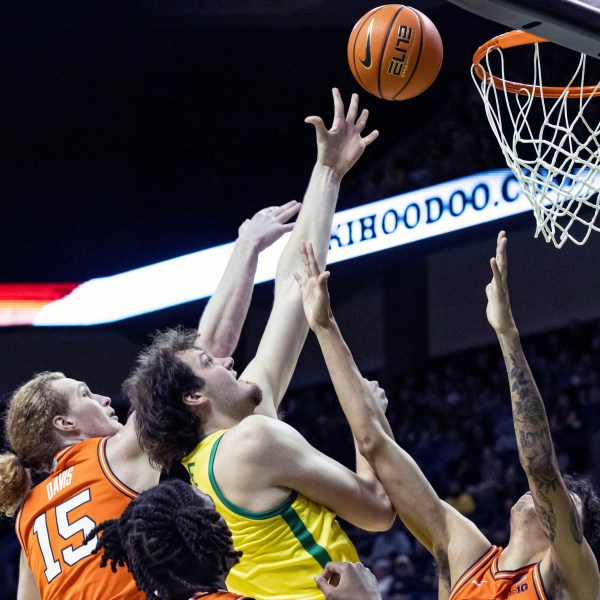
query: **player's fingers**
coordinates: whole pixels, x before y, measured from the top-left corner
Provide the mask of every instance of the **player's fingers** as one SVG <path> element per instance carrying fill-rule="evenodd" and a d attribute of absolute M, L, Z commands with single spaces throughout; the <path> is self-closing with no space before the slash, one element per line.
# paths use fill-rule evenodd
<path fill-rule="evenodd" d="M 323 576 L 316 576 L 315 578 L 315 582 L 317 586 L 321 592 L 326 595 L 331 592 L 334 588 L 334 586 L 330 585 L 327 581 Z"/>
<path fill-rule="evenodd" d="M 368 109 L 363 109 L 359 118 L 356 122 L 355 128 L 357 132 L 361 133 L 366 125 L 368 119 L 369 113 Z"/>
<path fill-rule="evenodd" d="M 506 249 L 507 245 L 507 238 L 505 237 L 500 239 L 497 247 L 496 257 L 496 261 L 504 279 L 505 277 L 506 279 L 507 259 Z"/>
<path fill-rule="evenodd" d="M 310 271 L 311 275 L 318 276 L 320 271 L 318 264 L 315 257 L 314 250 L 312 243 L 309 242 L 307 245 L 307 254 Z"/>
<path fill-rule="evenodd" d="M 294 278 L 300 287 L 302 287 L 303 283 L 303 279 L 298 272 L 294 272 L 293 277 L 294 275 Z"/>
<path fill-rule="evenodd" d="M 498 281 L 499 285 L 500 283 L 501 285 L 503 280 L 501 272 L 498 266 L 496 258 L 492 258 L 490 261 L 494 279 Z"/>
<path fill-rule="evenodd" d="M 300 252 L 305 272 L 309 277 L 310 275 L 310 265 L 308 256 L 306 243 L 302 239 L 300 242 Z"/>
<path fill-rule="evenodd" d="M 492 292 L 492 284 L 490 283 L 486 285 L 485 291 L 488 301 L 491 300 Z"/>
<path fill-rule="evenodd" d="M 295 215 L 298 214 L 302 206 L 302 203 L 296 203 L 280 211 L 276 216 L 281 223 L 283 223 L 287 221 Z"/>
<path fill-rule="evenodd" d="M 337 120 L 344 120 L 344 106 L 342 98 L 340 93 L 337 88 L 333 88 L 332 92 L 334 104 L 334 121 L 333 126 L 335 127 Z"/>
<path fill-rule="evenodd" d="M 373 141 L 378 138 L 379 134 L 378 130 L 374 130 L 370 133 L 366 137 L 362 138 L 365 145 L 366 146 L 370 145 Z"/>
<path fill-rule="evenodd" d="M 321 118 L 317 116 L 310 116 L 305 119 L 305 123 L 311 124 L 315 127 L 317 135 L 320 137 L 326 134 L 327 130 Z"/>
<path fill-rule="evenodd" d="M 358 114 L 358 108 L 359 98 L 357 93 L 352 93 L 351 99 L 346 118 L 346 121 L 351 124 L 355 124 L 356 119 Z M 362 113 L 361 116 L 362 118 Z"/>
<path fill-rule="evenodd" d="M 328 562 L 325 566 L 322 575 L 325 578 L 329 581 L 333 576 L 339 576 L 346 563 Z"/>
<path fill-rule="evenodd" d="M 284 223 L 280 225 L 280 230 L 279 228 L 280 235 L 283 235 L 293 230 L 295 223 L 296 222 L 291 222 L 293 223 Z"/>
<path fill-rule="evenodd" d="M 297 204 L 296 200 L 292 200 L 280 205 L 275 207 L 275 208 L 274 212 L 278 214 L 285 211 L 294 206 Z"/>
<path fill-rule="evenodd" d="M 327 289 L 327 281 L 330 275 L 330 272 L 326 271 L 325 271 L 318 276 L 318 280 L 317 282 L 322 291 L 326 291 Z"/>

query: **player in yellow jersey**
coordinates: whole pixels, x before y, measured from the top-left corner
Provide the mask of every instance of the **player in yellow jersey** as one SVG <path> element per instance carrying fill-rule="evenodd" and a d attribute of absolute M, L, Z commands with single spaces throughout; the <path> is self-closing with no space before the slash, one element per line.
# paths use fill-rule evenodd
<path fill-rule="evenodd" d="M 296 277 L 302 289 L 307 318 L 319 341 L 338 396 L 362 452 L 374 467 L 399 515 L 415 536 L 436 558 L 439 571 L 439 598 L 455 600 L 486 600 L 513 597 L 534 600 L 558 599 L 571 600 L 597 600 L 600 592 L 600 575 L 597 559 L 600 543 L 600 501 L 588 482 L 562 478 L 554 451 L 544 406 L 523 353 L 509 303 L 507 283 L 506 236 L 500 231 L 497 242 L 496 255 L 491 261 L 493 279 L 486 289 L 488 299 L 487 316 L 500 341 L 509 377 L 514 424 L 520 460 L 528 479 L 530 491 L 522 496 L 512 508 L 510 540 L 506 549 L 494 547 L 474 524 L 438 497 L 414 461 L 394 441 L 389 424 L 376 399 L 384 394 L 363 381 L 331 313 L 327 288 L 328 272 L 322 273 L 309 248 L 303 250 L 305 261 L 304 275 Z"/>
<path fill-rule="evenodd" d="M 346 115 L 339 91 L 334 89 L 334 122 L 329 131 L 318 116 L 305 120 L 316 127 L 318 154 L 299 217 L 278 264 L 273 308 L 255 357 L 238 379 L 231 359 L 215 359 L 193 332 L 173 330 L 162 333 L 142 355 L 124 387 L 138 414 L 138 427 L 141 443 L 153 461 L 165 468 L 183 459 L 193 483 L 211 496 L 232 530 L 235 548 L 243 553 L 240 563 L 233 567 L 227 580 L 228 589 L 262 600 L 275 597 L 279 600 L 323 599 L 314 581 L 329 561 L 357 561 L 355 549 L 334 519 L 336 515 L 366 530 L 388 529 L 394 521 L 390 503 L 366 461 L 359 454 L 355 473 L 314 449 L 297 431 L 277 419 L 277 409 L 290 380 L 308 331 L 300 294 L 293 275 L 302 265 L 298 249 L 300 239 L 313 239 L 318 262 L 325 264 L 340 181 L 378 134 L 374 131 L 363 137 L 368 115 L 365 109 L 359 115 L 357 94 L 353 95 Z"/>
<path fill-rule="evenodd" d="M 98 567 L 99 561 L 92 554 L 96 540 L 84 545 L 84 537 L 99 521 L 118 516 L 128 502 L 140 492 L 158 483 L 160 473 L 149 462 L 139 445 L 132 418 L 123 426 L 117 420 L 109 397 L 93 393 L 85 383 L 67 377 L 59 372 L 38 374 L 13 394 L 6 416 L 6 435 L 11 451 L 0 456 L 0 513 L 11 516 L 18 512 L 17 532 L 22 548 L 18 596 L 20 600 L 48 600 L 140 598 L 130 575 L 125 571 L 118 577 L 109 578 Z M 199 327 L 208 346 L 218 353 L 231 352 L 237 343 L 250 300 L 258 253 L 293 227 L 286 222 L 299 211 L 300 204 L 291 202 L 279 207 L 269 207 L 243 223 L 232 255 L 218 288 L 203 314 Z M 32 473 L 50 472 L 49 478 L 32 489 Z"/>

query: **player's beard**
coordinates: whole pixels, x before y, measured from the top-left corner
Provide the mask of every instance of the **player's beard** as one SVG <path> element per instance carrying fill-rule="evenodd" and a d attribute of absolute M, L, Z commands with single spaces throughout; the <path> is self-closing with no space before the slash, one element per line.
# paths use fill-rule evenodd
<path fill-rule="evenodd" d="M 255 407 L 259 406 L 262 402 L 263 396 L 261 388 L 256 384 L 252 382 L 248 381 L 243 381 L 247 385 L 250 393 L 249 398 L 250 402 L 252 402 Z"/>

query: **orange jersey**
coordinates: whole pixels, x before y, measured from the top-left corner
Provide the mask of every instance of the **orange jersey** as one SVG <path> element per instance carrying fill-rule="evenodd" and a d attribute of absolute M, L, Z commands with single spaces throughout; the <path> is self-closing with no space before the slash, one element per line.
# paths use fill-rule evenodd
<path fill-rule="evenodd" d="M 138 591 L 132 576 L 124 567 L 112 573 L 110 566 L 100 569 L 100 554 L 90 554 L 96 546 L 96 539 L 84 545 L 83 539 L 100 522 L 120 516 L 127 505 L 138 494 L 123 484 L 112 472 L 106 458 L 106 438 L 92 438 L 62 450 L 55 456 L 52 472 L 48 478 L 34 487 L 24 501 L 16 520 L 16 532 L 36 581 L 41 600 L 72 600 L 84 598 L 88 600 L 145 600 L 145 594 Z"/>
<path fill-rule="evenodd" d="M 478 561 L 463 574 L 452 589 L 449 600 L 492 600 L 496 599 L 527 600 L 548 600 L 541 578 L 539 563 L 532 564 L 516 570 L 502 571 L 498 569 L 498 560 L 502 551 L 500 547 L 492 546 Z"/>

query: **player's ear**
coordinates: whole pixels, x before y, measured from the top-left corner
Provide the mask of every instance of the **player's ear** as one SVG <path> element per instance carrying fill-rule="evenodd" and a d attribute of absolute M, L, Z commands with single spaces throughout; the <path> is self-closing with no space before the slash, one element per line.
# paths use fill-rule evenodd
<path fill-rule="evenodd" d="M 75 421 L 71 417 L 64 415 L 57 415 L 53 418 L 52 422 L 55 428 L 60 431 L 65 431 L 65 432 L 74 430 L 76 427 Z"/>
<path fill-rule="evenodd" d="M 191 408 L 198 407 L 206 403 L 206 398 L 199 390 L 194 392 L 187 392 L 182 395 L 182 400 L 183 404 Z"/>

